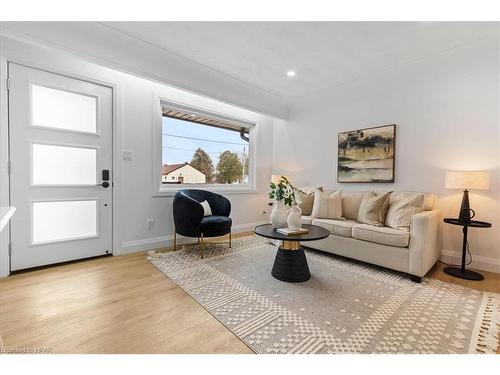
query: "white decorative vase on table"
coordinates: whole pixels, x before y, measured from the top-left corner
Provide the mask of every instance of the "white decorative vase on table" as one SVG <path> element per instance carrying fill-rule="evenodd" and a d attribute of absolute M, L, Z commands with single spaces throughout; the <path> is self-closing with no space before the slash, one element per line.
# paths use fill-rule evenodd
<path fill-rule="evenodd" d="M 271 213 L 271 223 L 273 227 L 275 229 L 288 227 L 287 226 L 288 210 L 283 203 L 284 202 L 276 202 Z"/>
<path fill-rule="evenodd" d="M 288 228 L 292 229 L 293 230 L 297 230 L 301 228 L 302 222 L 302 217 L 301 219 L 302 212 L 300 208 L 297 204 L 294 204 L 288 214 L 287 221 Z"/>

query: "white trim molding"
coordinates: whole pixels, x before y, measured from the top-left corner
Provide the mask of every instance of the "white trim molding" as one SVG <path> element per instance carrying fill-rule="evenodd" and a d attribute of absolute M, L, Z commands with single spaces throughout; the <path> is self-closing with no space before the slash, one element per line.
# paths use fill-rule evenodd
<path fill-rule="evenodd" d="M 120 250 L 115 252 L 114 255 L 123 255 L 143 251 L 150 250 L 155 248 L 173 246 L 173 234 L 169 235 L 123 242 Z M 241 224 L 232 226 L 232 233 L 238 233 L 252 230 L 255 226 L 267 223 L 264 221 L 260 222 Z M 177 238 L 177 243 L 181 245 L 184 244 L 194 243 L 195 239 L 178 235 Z"/>
<path fill-rule="evenodd" d="M 472 258 L 472 263 L 468 267 L 480 270 L 492 272 L 496 273 L 500 273 L 500 259 L 497 259 L 483 256 L 473 255 Z M 441 255 L 440 260 L 445 263 L 450 264 L 456 265 L 460 265 L 461 261 L 462 253 L 460 252 L 447 250 L 443 249 Z"/>

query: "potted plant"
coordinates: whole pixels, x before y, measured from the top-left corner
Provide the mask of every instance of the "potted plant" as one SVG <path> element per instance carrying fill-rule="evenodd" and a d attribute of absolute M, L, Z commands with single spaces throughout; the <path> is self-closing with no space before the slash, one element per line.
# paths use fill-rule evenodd
<path fill-rule="evenodd" d="M 285 176 L 281 176 L 277 183 L 271 182 L 270 187 L 269 198 L 275 200 L 276 202 L 271 213 L 271 222 L 274 228 L 282 228 L 288 226 L 292 229 L 299 229 L 301 224 L 301 215 L 300 208 L 296 205 L 296 201 L 293 187 L 289 181 Z M 289 209 L 293 206 L 292 210 Z"/>

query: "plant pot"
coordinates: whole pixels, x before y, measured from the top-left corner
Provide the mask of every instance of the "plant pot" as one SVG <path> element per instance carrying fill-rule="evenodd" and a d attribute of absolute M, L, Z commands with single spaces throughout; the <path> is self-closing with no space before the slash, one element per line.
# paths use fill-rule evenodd
<path fill-rule="evenodd" d="M 276 202 L 271 213 L 271 223 L 273 227 L 275 229 L 288 227 L 287 226 L 288 210 L 284 205 L 282 202 Z"/>
<path fill-rule="evenodd" d="M 295 204 L 294 204 L 289 212 L 287 219 L 288 228 L 292 229 L 293 230 L 297 230 L 301 228 L 302 222 L 302 212 L 299 206 Z"/>

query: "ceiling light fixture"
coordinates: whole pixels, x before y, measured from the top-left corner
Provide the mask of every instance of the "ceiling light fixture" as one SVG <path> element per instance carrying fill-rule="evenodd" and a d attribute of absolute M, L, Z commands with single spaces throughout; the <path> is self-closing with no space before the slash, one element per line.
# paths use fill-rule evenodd
<path fill-rule="evenodd" d="M 296 76 L 296 72 L 292 70 L 291 70 L 287 72 L 287 75 L 288 77 L 292 77 Z"/>

